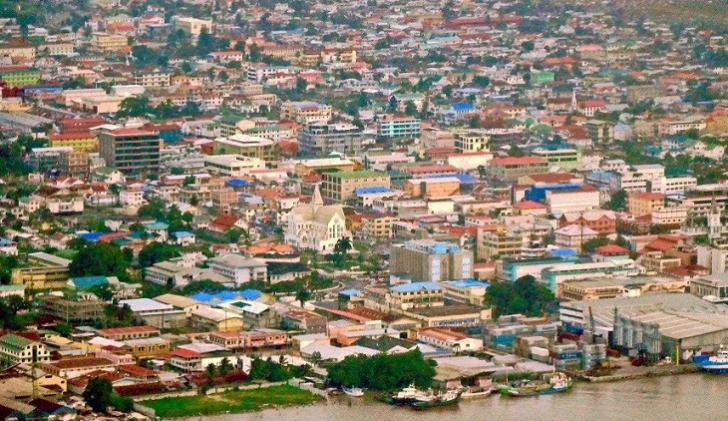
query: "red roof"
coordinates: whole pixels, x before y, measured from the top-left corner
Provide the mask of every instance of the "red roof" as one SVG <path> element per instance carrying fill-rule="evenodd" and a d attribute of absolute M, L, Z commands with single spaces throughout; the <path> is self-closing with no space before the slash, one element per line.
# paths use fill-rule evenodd
<path fill-rule="evenodd" d="M 567 173 L 540 173 L 538 174 L 532 174 L 528 176 L 532 181 L 540 183 L 546 183 L 550 184 L 557 183 L 566 183 L 570 181 L 576 177 L 571 174 Z"/>
<path fill-rule="evenodd" d="M 151 326 L 132 326 L 128 327 L 123 327 L 115 328 L 101 329 L 97 330 L 97 333 L 102 336 L 139 333 L 150 333 L 159 332 L 159 329 Z"/>
<path fill-rule="evenodd" d="M 664 195 L 660 193 L 653 193 L 646 192 L 642 193 L 633 193 L 629 194 L 629 198 L 632 199 L 632 198 L 642 200 L 662 200 L 664 199 Z"/>
<path fill-rule="evenodd" d="M 629 255 L 629 250 L 617 245 L 611 244 L 607 244 L 609 245 L 602 246 L 595 249 L 595 253 L 601 255 Z"/>
<path fill-rule="evenodd" d="M 513 209 L 525 210 L 546 209 L 546 206 L 540 203 L 533 201 L 528 200 L 526 201 L 520 202 L 513 205 Z"/>
<path fill-rule="evenodd" d="M 130 374 L 136 376 L 143 377 L 147 377 L 156 375 L 157 373 L 153 370 L 133 364 L 128 365 L 123 365 L 119 366 L 119 370 Z"/>
<path fill-rule="evenodd" d="M 173 351 L 173 355 L 176 356 L 184 358 L 194 358 L 199 357 L 202 355 L 201 354 L 195 351 L 190 350 L 183 348 L 178 348 Z"/>

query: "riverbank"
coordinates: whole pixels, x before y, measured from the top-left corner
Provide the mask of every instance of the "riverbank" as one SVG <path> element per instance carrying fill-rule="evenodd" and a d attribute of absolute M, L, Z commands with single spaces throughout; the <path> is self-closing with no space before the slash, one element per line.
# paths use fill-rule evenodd
<path fill-rule="evenodd" d="M 666 376 L 697 373 L 701 371 L 700 366 L 693 364 L 685 364 L 678 366 L 672 365 L 668 365 L 644 367 L 633 367 L 628 365 L 621 368 L 608 375 L 596 376 L 591 376 L 576 372 L 568 372 L 569 375 L 580 380 L 596 383 L 605 382 L 612 382 L 630 380 L 653 377 Z"/>
<path fill-rule="evenodd" d="M 143 405 L 154 410 L 157 416 L 164 419 L 171 418 L 192 417 L 200 415 L 212 415 L 230 413 L 254 412 L 270 408 L 305 405 L 316 403 L 324 400 L 324 398 L 308 391 L 290 385 L 281 385 L 262 388 L 223 392 L 219 394 L 164 398 L 155 400 L 144 401 Z"/>

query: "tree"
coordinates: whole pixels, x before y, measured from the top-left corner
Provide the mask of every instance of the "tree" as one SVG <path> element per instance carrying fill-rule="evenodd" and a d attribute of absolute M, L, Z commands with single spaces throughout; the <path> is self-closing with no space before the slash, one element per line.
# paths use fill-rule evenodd
<path fill-rule="evenodd" d="M 408 101 L 405 106 L 405 114 L 408 116 L 415 116 L 419 113 L 416 106 L 412 101 Z"/>
<path fill-rule="evenodd" d="M 107 243 L 94 243 L 88 245 L 80 250 L 73 259 L 69 266 L 69 273 L 71 277 L 88 276 L 109 276 L 126 277 L 126 269 L 129 263 L 126 259 L 123 252 L 117 246 Z"/>
<path fill-rule="evenodd" d="M 261 60 L 262 56 L 260 48 L 256 43 L 254 43 L 249 46 L 248 53 L 248 61 L 253 62 L 258 62 Z"/>
<path fill-rule="evenodd" d="M 156 263 L 176 257 L 179 255 L 177 248 L 171 245 L 157 242 L 151 242 L 140 251 L 138 256 L 139 264 L 144 268 L 152 266 Z"/>
<path fill-rule="evenodd" d="M 211 363 L 206 366 L 205 370 L 205 374 L 207 378 L 210 383 L 213 383 L 217 372 L 215 365 Z"/>
<path fill-rule="evenodd" d="M 604 235 L 600 235 L 600 236 L 584 241 L 581 247 L 583 253 L 592 253 L 598 248 L 610 244 L 609 239 Z"/>
<path fill-rule="evenodd" d="M 549 288 L 542 284 L 537 282 L 533 276 L 527 275 L 517 279 L 515 282 L 505 281 L 493 281 L 487 291 L 485 297 L 485 302 L 493 308 L 493 313 L 495 317 L 506 314 L 523 314 L 529 316 L 539 316 L 546 312 L 555 302 L 555 298 L 553 293 Z"/>
<path fill-rule="evenodd" d="M 626 206 L 627 196 L 628 196 L 627 192 L 623 189 L 618 191 L 618 192 L 611 196 L 610 200 L 606 203 L 605 207 L 610 210 L 617 211 L 624 210 Z"/>
<path fill-rule="evenodd" d="M 300 92 L 302 93 L 306 91 L 308 84 L 308 82 L 304 79 L 300 77 L 299 76 L 296 80 L 296 91 Z"/>
<path fill-rule="evenodd" d="M 486 76 L 475 76 L 473 79 L 473 83 L 477 86 L 482 88 L 486 88 L 490 83 L 490 78 Z"/>
<path fill-rule="evenodd" d="M 119 110 L 116 114 L 116 118 L 142 117 L 152 112 L 152 107 L 150 106 L 148 97 L 142 96 L 137 97 L 133 96 L 122 100 L 119 105 Z"/>
<path fill-rule="evenodd" d="M 311 294 L 310 290 L 304 288 L 300 288 L 296 293 L 296 297 L 295 295 L 296 300 L 300 303 L 301 307 L 304 307 L 305 302 L 306 302 L 311 299 Z"/>
<path fill-rule="evenodd" d="M 219 366 L 218 369 L 219 374 L 224 377 L 225 376 L 234 368 L 230 361 L 227 357 L 224 357 L 221 361 Z"/>
<path fill-rule="evenodd" d="M 384 353 L 371 356 L 360 355 L 347 357 L 342 361 L 333 365 L 328 371 L 328 380 L 335 385 L 350 387 L 354 386 L 379 391 L 390 391 L 400 389 L 412 383 L 421 388 L 429 387 L 435 374 L 435 370 L 432 364 L 424 359 L 420 351 L 416 348 L 415 350 L 403 353 L 388 355 Z"/>
<path fill-rule="evenodd" d="M 111 382 L 101 377 L 95 377 L 90 380 L 82 395 L 88 405 L 96 412 L 106 412 L 107 408 L 112 405 L 112 394 L 113 390 Z"/>
<path fill-rule="evenodd" d="M 350 238 L 346 237 L 343 237 L 338 240 L 337 241 L 334 247 L 335 252 L 337 252 L 345 256 L 347 255 L 347 254 L 353 247 L 352 243 Z"/>

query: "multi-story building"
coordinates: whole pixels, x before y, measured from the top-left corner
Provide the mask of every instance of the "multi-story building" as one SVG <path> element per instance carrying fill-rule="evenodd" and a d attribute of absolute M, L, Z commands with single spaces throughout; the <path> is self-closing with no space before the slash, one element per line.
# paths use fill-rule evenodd
<path fill-rule="evenodd" d="M 496 232 L 479 229 L 477 241 L 477 253 L 478 259 L 492 260 L 500 257 L 517 256 L 521 254 L 523 243 L 523 235 L 516 233 L 511 233 L 506 231 Z"/>
<path fill-rule="evenodd" d="M 276 161 L 279 156 L 279 149 L 274 141 L 260 137 L 241 134 L 237 134 L 227 137 L 221 137 L 214 140 L 213 147 L 213 155 L 239 155 L 249 157 L 253 157 L 261 159 L 265 161 Z"/>
<path fill-rule="evenodd" d="M 366 170 L 364 171 L 352 171 L 325 173 L 322 194 L 323 198 L 326 203 L 342 203 L 349 199 L 355 198 L 355 190 L 364 187 L 390 187 L 390 175 L 386 173 L 377 171 Z"/>
<path fill-rule="evenodd" d="M 550 190 L 546 192 L 546 202 L 549 212 L 553 214 L 557 214 L 571 212 L 580 212 L 599 208 L 600 204 L 600 192 L 592 185 L 586 184 L 573 189 L 555 190 Z"/>
<path fill-rule="evenodd" d="M 295 138 L 298 132 L 288 125 L 266 125 L 264 126 L 258 126 L 245 130 L 244 133 L 249 135 L 256 136 L 272 140 L 276 142 L 281 140 Z"/>
<path fill-rule="evenodd" d="M 446 177 L 440 177 L 416 179 L 407 180 L 404 186 L 404 189 L 411 197 L 436 198 L 449 197 L 460 193 L 460 181 L 456 176 Z"/>
<path fill-rule="evenodd" d="M 272 329 L 264 329 L 262 330 L 231 332 L 214 332 L 209 335 L 210 342 L 222 346 L 231 351 L 249 349 L 259 349 L 263 348 L 278 349 L 290 345 L 290 339 L 287 331 Z"/>
<path fill-rule="evenodd" d="M 28 86 L 36 85 L 40 82 L 41 78 L 40 72 L 38 70 L 32 69 L 26 66 L 18 65 L 9 65 L 5 66 L 0 66 L 0 80 L 6 83 L 9 87 Z"/>
<path fill-rule="evenodd" d="M 380 215 L 376 215 L 364 217 L 362 220 L 362 224 L 361 233 L 364 238 L 373 238 L 384 239 L 393 237 L 392 224 L 400 218 L 385 213 Z"/>
<path fill-rule="evenodd" d="M 329 105 L 312 102 L 286 102 L 281 105 L 281 118 L 297 122 L 304 125 L 318 122 L 325 123 L 332 119 L 332 107 Z"/>
<path fill-rule="evenodd" d="M 415 281 L 437 282 L 455 279 L 473 278 L 473 255 L 472 251 L 460 249 L 459 245 L 427 239 L 425 240 L 412 240 L 400 245 L 393 246 L 391 252 L 391 262 L 390 271 L 394 274 L 403 274 Z"/>
<path fill-rule="evenodd" d="M 160 140 L 157 132 L 137 129 L 125 129 L 105 130 L 98 134 L 100 155 L 106 162 L 107 166 L 126 174 L 154 173 L 158 172 L 160 163 Z"/>
<path fill-rule="evenodd" d="M 259 158 L 236 155 L 213 155 L 205 157 L 205 167 L 210 173 L 223 175 L 230 177 L 240 177 L 249 175 L 251 170 L 265 169 L 265 161 Z"/>
<path fill-rule="evenodd" d="M 59 170 L 65 175 L 70 177 L 83 178 L 87 177 L 89 172 L 89 162 L 88 153 L 84 151 L 68 151 L 60 154 L 59 161 Z"/>
<path fill-rule="evenodd" d="M 455 150 L 459 152 L 489 151 L 490 136 L 486 134 L 473 131 L 457 131 L 453 133 Z"/>
<path fill-rule="evenodd" d="M 95 332 L 101 337 L 118 341 L 122 341 L 134 339 L 142 339 L 160 335 L 160 330 L 154 327 L 148 326 L 132 326 L 128 327 L 111 328 L 103 329 L 99 329 Z"/>
<path fill-rule="evenodd" d="M 100 300 L 72 300 L 57 296 L 45 295 L 42 299 L 44 313 L 65 321 L 68 323 L 82 323 L 93 322 L 101 320 L 104 316 L 105 303 Z"/>
<path fill-rule="evenodd" d="M 36 46 L 18 38 L 12 38 L 11 40 L 0 45 L 0 57 L 7 57 L 11 59 L 15 62 L 34 62 L 36 57 Z"/>
<path fill-rule="evenodd" d="M 70 43 L 54 43 L 44 44 L 39 47 L 39 50 L 51 56 L 71 56 L 75 54 L 75 44 L 68 42 Z"/>
<path fill-rule="evenodd" d="M 560 228 L 569 225 L 583 225 L 601 234 L 612 234 L 616 232 L 616 216 L 613 211 L 593 210 L 580 212 L 568 212 L 563 214 L 558 221 Z"/>
<path fill-rule="evenodd" d="M 182 17 L 174 20 L 175 27 L 183 31 L 190 36 L 196 41 L 199 36 L 204 29 L 208 33 L 212 33 L 212 21 L 189 17 Z"/>
<path fill-rule="evenodd" d="M 539 147 L 532 150 L 532 155 L 538 157 L 546 159 L 551 166 L 557 166 L 566 171 L 570 171 L 581 170 L 581 149 L 577 148 L 555 148 Z"/>
<path fill-rule="evenodd" d="M 267 278 L 267 266 L 265 262 L 258 259 L 245 257 L 241 255 L 233 254 L 225 254 L 227 255 L 218 256 L 208 260 L 207 264 L 214 272 L 233 280 L 236 286 L 244 284 L 253 281 L 265 281 Z"/>
<path fill-rule="evenodd" d="M 314 123 L 309 125 L 299 132 L 298 136 L 301 150 L 310 155 L 321 156 L 330 154 L 333 152 L 349 155 L 357 155 L 361 153 L 362 149 L 362 144 L 368 136 L 359 128 L 351 124 L 345 123 L 330 124 L 326 123 Z"/>
<path fill-rule="evenodd" d="M 337 156 L 332 156 L 334 157 L 315 159 L 307 159 L 296 162 L 295 167 L 296 175 L 302 177 L 330 171 L 352 171 L 356 168 L 354 162 L 348 159 Z"/>
<path fill-rule="evenodd" d="M 163 87 L 170 86 L 170 82 L 171 74 L 167 72 L 157 69 L 153 69 L 150 71 L 145 71 L 145 70 L 134 73 L 134 84 L 146 87 Z"/>
<path fill-rule="evenodd" d="M 486 174 L 491 178 L 499 181 L 512 182 L 517 181 L 519 177 L 532 174 L 548 172 L 549 166 L 548 161 L 542 158 L 527 156 L 522 157 L 493 158 L 486 168 Z"/>
<path fill-rule="evenodd" d="M 615 124 L 613 123 L 600 120 L 588 120 L 585 124 L 588 135 L 595 144 L 604 143 L 611 143 L 614 139 L 614 130 Z"/>
<path fill-rule="evenodd" d="M 28 339 L 25 337 L 13 334 L 7 334 L 0 337 L 0 358 L 5 365 L 26 364 L 37 362 L 49 362 L 51 359 L 50 352 L 42 343 Z"/>
<path fill-rule="evenodd" d="M 377 122 L 377 137 L 400 138 L 400 137 L 411 138 L 416 138 L 420 136 L 421 132 L 421 120 L 417 118 L 406 116 L 397 116 L 390 114 L 380 116 Z"/>
<path fill-rule="evenodd" d="M 128 47 L 128 40 L 126 36 L 122 35 L 105 33 L 106 32 L 97 32 L 92 34 L 91 39 L 91 49 L 100 52 L 117 52 Z"/>
<path fill-rule="evenodd" d="M 98 141 L 96 137 L 89 132 L 76 133 L 54 134 L 49 135 L 50 147 L 72 147 L 76 151 L 80 151 L 93 152 L 97 150 L 98 146 Z"/>
<path fill-rule="evenodd" d="M 664 200 L 664 195 L 660 193 L 630 193 L 627 198 L 627 207 L 629 212 L 633 215 L 637 217 L 651 214 L 655 211 L 661 210 L 665 205 Z"/>

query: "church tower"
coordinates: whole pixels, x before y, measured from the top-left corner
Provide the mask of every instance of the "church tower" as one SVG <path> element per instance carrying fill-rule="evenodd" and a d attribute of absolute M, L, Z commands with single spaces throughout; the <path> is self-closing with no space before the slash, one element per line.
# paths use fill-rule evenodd
<path fill-rule="evenodd" d="M 316 184 L 313 195 L 311 203 L 314 213 L 315 215 L 316 210 L 323 206 L 324 204 L 320 191 L 319 184 Z"/>
<path fill-rule="evenodd" d="M 716 203 L 715 197 L 713 196 L 710 211 L 708 215 L 708 235 L 710 239 L 716 239 L 721 237 L 722 230 L 721 219 L 721 214 Z"/>

